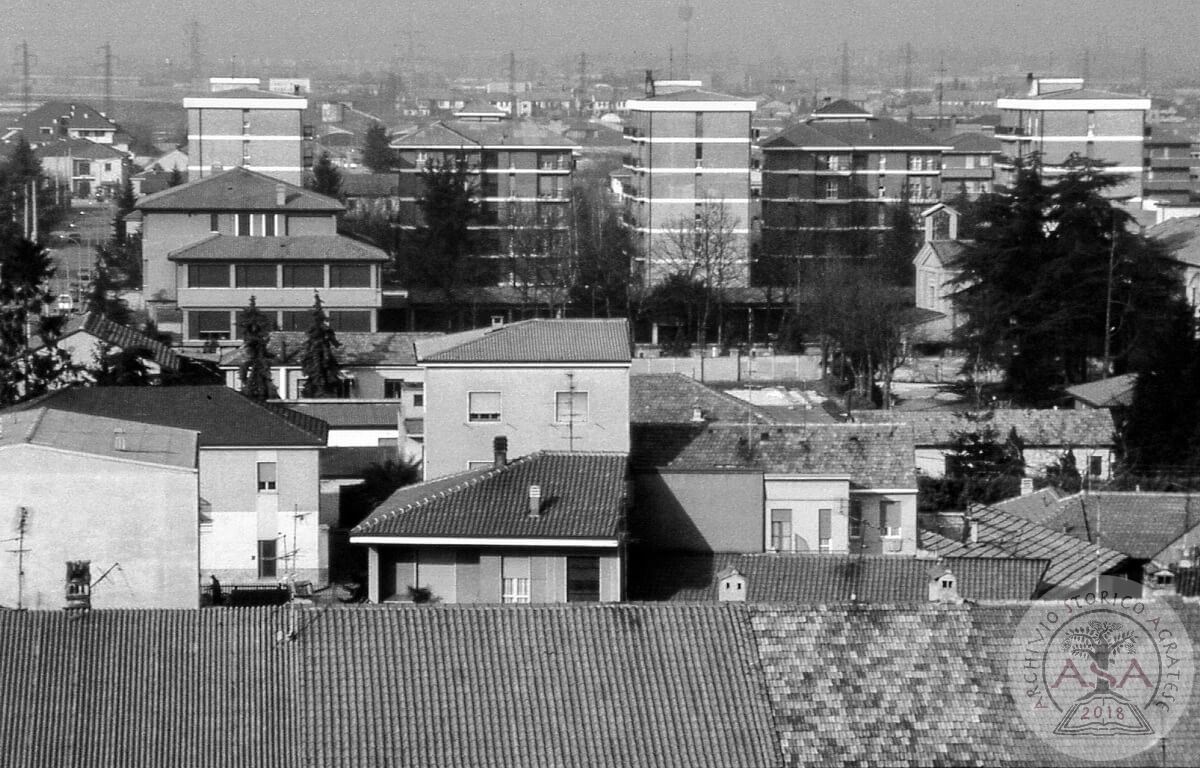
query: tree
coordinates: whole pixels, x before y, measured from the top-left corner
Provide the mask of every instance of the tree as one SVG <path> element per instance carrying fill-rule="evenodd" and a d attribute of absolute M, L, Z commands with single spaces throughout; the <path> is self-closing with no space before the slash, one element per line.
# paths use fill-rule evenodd
<path fill-rule="evenodd" d="M 727 289 L 738 283 L 744 284 L 747 278 L 743 237 L 734 232 L 740 223 L 722 200 L 707 198 L 698 204 L 693 218 L 683 217 L 667 227 L 669 231 L 660 241 L 658 258 L 670 273 L 682 276 L 684 283 L 697 283 L 704 290 L 689 292 L 703 303 L 696 308 L 696 345 L 705 344 L 713 313 L 717 314 L 717 342 L 725 342 L 723 310 Z"/>
<path fill-rule="evenodd" d="M 334 198 L 341 198 L 341 173 L 332 162 L 329 152 L 323 152 L 313 167 L 307 185 L 309 189 L 323 195 Z"/>
<path fill-rule="evenodd" d="M 575 259 L 571 301 L 575 308 L 592 317 L 627 317 L 633 315 L 633 306 L 642 295 L 641 275 L 632 270 L 632 255 L 635 251 L 630 229 L 623 224 L 617 211 L 602 200 L 602 192 L 594 188 L 575 187 L 572 191 L 572 230 Z"/>
<path fill-rule="evenodd" d="M 47 311 L 54 298 L 47 288 L 49 278 L 54 274 L 54 264 L 45 248 L 25 238 L 0 238 L 0 406 L 12 404 L 35 397 L 69 381 L 73 373 L 67 353 L 57 348 L 56 343 L 63 319 Z M 31 348 L 30 329 L 34 329 L 43 347 L 35 353 Z"/>
<path fill-rule="evenodd" d="M 646 317 L 660 324 L 675 327 L 675 334 L 662 343 L 663 349 L 669 354 L 677 355 L 686 354 L 692 339 L 703 338 L 704 326 L 700 314 L 701 308 L 712 303 L 702 282 L 681 272 L 673 272 L 650 290 L 644 300 L 643 312 Z"/>
<path fill-rule="evenodd" d="M 524 313 L 532 310 L 535 315 L 542 306 L 551 317 L 560 312 L 566 303 L 573 278 L 573 267 L 571 255 L 570 232 L 560 209 L 554 208 L 541 212 L 534 203 L 513 203 L 508 213 L 508 254 L 507 263 L 510 281 L 520 296 Z"/>
<path fill-rule="evenodd" d="M 0 160 L 0 239 L 10 240 L 16 238 L 33 235 L 32 227 L 26 232 L 25 225 L 28 215 L 32 214 L 35 196 L 37 215 L 37 233 L 43 237 L 55 228 L 64 216 L 65 209 L 57 199 L 55 188 L 48 184 L 43 176 L 41 163 L 24 137 L 20 135 L 7 160 Z"/>
<path fill-rule="evenodd" d="M 341 345 L 330 325 L 318 293 L 314 295 L 314 302 L 312 310 L 312 322 L 306 334 L 302 352 L 301 369 L 305 379 L 301 396 L 308 398 L 337 396 L 341 388 L 340 367 L 334 350 Z"/>
<path fill-rule="evenodd" d="M 1043 178 L 1037 154 L 1019 163 L 1013 189 L 981 198 L 976 207 L 976 237 L 950 265 L 957 270 L 953 300 L 965 320 L 956 332 L 956 342 L 981 364 L 1003 369 L 1009 394 L 1024 404 L 1053 403 L 1062 387 L 1087 380 L 1094 361 L 1104 358 L 1102 375 L 1107 375 L 1110 357 L 1118 371 L 1126 369 L 1139 352 L 1167 323 L 1166 310 L 1175 302 L 1180 289 L 1177 276 L 1154 244 L 1130 230 L 1130 218 L 1102 195 L 1119 180 L 1092 161 L 1072 155 L 1064 165 L 1065 173 L 1049 181 Z"/>
<path fill-rule="evenodd" d="M 373 123 L 368 129 L 364 137 L 363 152 L 363 162 L 373 173 L 384 173 L 390 171 L 393 166 L 393 152 L 389 145 L 390 141 L 385 127 L 379 123 Z"/>
<path fill-rule="evenodd" d="M 992 412 L 967 413 L 957 414 L 963 423 L 961 428 L 952 432 L 952 443 L 945 459 L 945 475 L 941 478 L 919 478 L 919 494 L 923 497 L 922 510 L 937 511 L 943 509 L 967 509 L 974 504 L 988 504 L 1018 495 L 1025 467 L 1022 442 L 1013 428 L 1003 438 L 994 425 Z"/>
<path fill-rule="evenodd" d="M 913 286 L 915 281 L 915 271 L 913 260 L 920 247 L 916 224 L 910 207 L 906 199 L 896 204 L 889 205 L 886 210 L 887 229 L 883 233 L 879 248 L 879 270 L 884 279 L 891 284 L 902 286 Z"/>
<path fill-rule="evenodd" d="M 115 238 L 96 246 L 96 259 L 95 264 L 97 272 L 103 272 L 110 287 L 116 289 L 137 290 L 142 287 L 142 238 L 140 233 L 126 235 L 123 241 L 118 242 Z"/>
<path fill-rule="evenodd" d="M 240 313 L 239 326 L 241 331 L 243 360 L 239 368 L 239 377 L 242 393 L 256 400 L 264 401 L 277 395 L 272 376 L 271 361 L 275 356 L 269 349 L 269 339 L 273 326 L 272 322 L 257 306 L 255 297 L 251 296 L 248 307 Z"/>
<path fill-rule="evenodd" d="M 135 210 L 137 199 L 134 193 L 131 176 L 127 175 L 120 192 L 115 199 L 116 206 L 113 223 L 113 238 L 116 242 L 123 243 L 126 237 L 126 224 L 123 218 Z"/>
<path fill-rule="evenodd" d="M 183 173 L 177 166 L 173 166 L 167 178 L 167 183 L 168 187 L 175 187 L 184 183 L 186 179 Z"/>

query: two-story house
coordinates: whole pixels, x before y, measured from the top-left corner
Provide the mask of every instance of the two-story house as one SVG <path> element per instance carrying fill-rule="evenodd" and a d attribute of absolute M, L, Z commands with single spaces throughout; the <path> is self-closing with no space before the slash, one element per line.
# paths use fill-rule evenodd
<path fill-rule="evenodd" d="M 42 408 L 86 416 L 98 416 L 198 432 L 199 518 L 187 524 L 198 527 L 200 576 L 215 575 L 225 583 L 274 582 L 288 574 L 321 583 L 328 579 L 328 527 L 335 521 L 322 519 L 319 513 L 319 450 L 326 444 L 326 423 L 275 404 L 258 403 L 222 385 L 153 387 L 90 387 L 59 390 L 10 410 L 15 411 Z M 142 494 L 135 481 L 129 493 Z M 193 586 L 197 571 L 188 569 Z"/>
<path fill-rule="evenodd" d="M 234 340 L 238 335 L 237 315 L 254 295 L 259 308 L 271 316 L 280 330 L 307 330 L 315 294 L 319 294 L 334 331 L 375 331 L 377 310 L 382 305 L 381 266 L 389 259 L 381 249 L 337 234 L 336 223 L 343 206 L 335 200 L 241 167 L 147 196 L 137 204 L 143 216 L 143 291 L 149 309 L 161 329 L 180 334 L 185 343 L 216 343 Z"/>
<path fill-rule="evenodd" d="M 542 450 L 629 452 L 629 373 L 631 357 L 628 322 L 623 319 L 532 320 L 416 340 L 418 365 L 425 370 L 425 477 L 429 479 L 492 463 L 492 443 L 494 436 L 506 436 L 512 455 L 519 456 Z"/>
<path fill-rule="evenodd" d="M 62 187 L 69 189 L 71 196 L 87 198 L 95 194 L 110 196 L 117 194 L 124 184 L 129 168 L 127 155 L 109 144 L 105 144 L 86 139 L 65 139 L 52 141 L 40 145 L 33 151 L 41 163 L 44 173 Z"/>

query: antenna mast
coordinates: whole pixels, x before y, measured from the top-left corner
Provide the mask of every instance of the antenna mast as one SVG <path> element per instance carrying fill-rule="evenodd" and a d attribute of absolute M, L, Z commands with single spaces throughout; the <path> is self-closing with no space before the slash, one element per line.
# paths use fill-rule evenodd
<path fill-rule="evenodd" d="M 18 583 L 17 610 L 23 610 L 23 589 L 25 573 L 23 567 L 24 554 L 29 551 L 24 546 L 24 540 L 26 535 L 28 523 L 28 508 L 23 506 L 18 508 L 19 512 L 18 524 L 17 549 L 7 550 L 18 555 Z"/>

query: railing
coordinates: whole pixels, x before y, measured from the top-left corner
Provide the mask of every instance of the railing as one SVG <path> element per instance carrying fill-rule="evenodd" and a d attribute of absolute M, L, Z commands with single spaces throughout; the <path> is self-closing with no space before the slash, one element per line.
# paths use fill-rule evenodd
<path fill-rule="evenodd" d="M 200 586 L 201 606 L 215 606 L 238 607 L 282 605 L 290 600 L 290 592 L 287 586 L 282 584 L 259 584 L 245 584 L 223 585 L 215 590 L 211 584 Z"/>

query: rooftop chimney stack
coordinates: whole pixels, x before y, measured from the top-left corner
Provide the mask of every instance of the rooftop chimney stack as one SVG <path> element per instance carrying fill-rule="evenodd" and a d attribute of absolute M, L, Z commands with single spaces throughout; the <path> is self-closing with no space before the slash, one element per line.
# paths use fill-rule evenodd
<path fill-rule="evenodd" d="M 1028 495 L 1033 493 L 1033 479 L 1028 477 L 1022 477 L 1020 481 L 1020 495 L 1023 496 Z"/>
<path fill-rule="evenodd" d="M 529 514 L 531 518 L 540 518 L 542 495 L 542 488 L 538 485 L 534 484 L 529 486 L 528 500 Z"/>
<path fill-rule="evenodd" d="M 284 184 L 280 183 L 275 185 L 276 207 L 283 207 L 286 203 L 286 188 Z"/>
<path fill-rule="evenodd" d="M 508 442 L 506 436 L 496 436 L 493 441 L 494 461 L 494 468 L 502 468 L 507 465 L 507 452 Z"/>
<path fill-rule="evenodd" d="M 126 435 L 125 430 L 120 427 L 116 427 L 113 432 L 114 438 L 113 444 L 114 450 L 123 452 L 127 450 Z"/>

